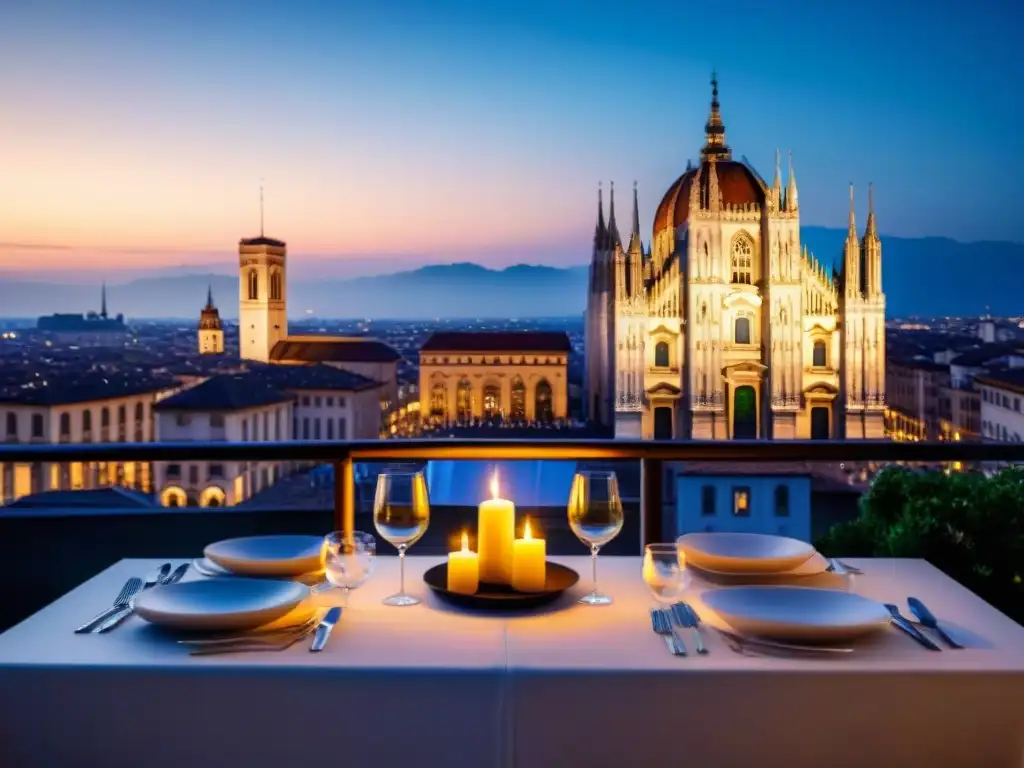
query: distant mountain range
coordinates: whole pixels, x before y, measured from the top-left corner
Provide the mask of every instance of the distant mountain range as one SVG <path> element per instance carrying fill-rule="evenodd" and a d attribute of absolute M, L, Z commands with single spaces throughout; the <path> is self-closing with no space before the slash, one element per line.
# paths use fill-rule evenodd
<path fill-rule="evenodd" d="M 289 285 L 289 314 L 294 317 L 402 319 L 569 316 L 584 312 L 588 273 L 585 265 L 566 268 L 519 265 L 496 271 L 471 263 L 428 266 L 392 274 L 342 279 L 292 280 Z M 943 238 L 902 238 L 883 236 L 883 277 L 890 315 L 979 315 L 987 310 L 998 315 L 1024 314 L 1024 295 L 1020 290 L 1020 275 L 1024 273 L 1024 244 L 1007 242 L 962 243 Z M 134 318 L 197 318 L 210 284 L 223 318 L 237 318 L 238 279 L 220 274 L 170 274 L 165 269 L 159 275 L 108 286 L 108 310 Z M 0 317 L 34 317 L 48 313 L 100 309 L 97 286 L 21 280 L 14 275 L 0 280 Z M 845 230 L 804 226 L 802 236 L 809 249 L 827 266 L 838 260 L 845 238 Z M 581 254 L 581 263 L 590 256 Z"/>

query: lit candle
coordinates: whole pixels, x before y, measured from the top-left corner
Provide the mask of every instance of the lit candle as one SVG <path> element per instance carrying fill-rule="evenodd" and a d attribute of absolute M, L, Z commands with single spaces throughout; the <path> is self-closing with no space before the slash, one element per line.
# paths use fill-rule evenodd
<path fill-rule="evenodd" d="M 540 592 L 544 589 L 546 578 L 546 542 L 542 539 L 535 539 L 531 537 L 529 519 L 524 525 L 524 537 L 514 541 L 513 550 L 513 565 L 512 588 L 520 592 Z"/>
<path fill-rule="evenodd" d="M 462 536 L 462 546 L 461 551 L 450 552 L 448 558 L 447 581 L 448 591 L 465 594 L 473 594 L 477 592 L 479 584 L 479 559 L 477 553 L 470 551 L 468 543 L 468 534 L 464 532 Z"/>
<path fill-rule="evenodd" d="M 510 585 L 512 577 L 512 553 L 515 534 L 514 529 L 515 508 L 513 502 L 498 498 L 498 483 L 496 472 L 491 483 L 492 499 L 480 503 L 478 510 L 478 536 L 479 576 L 481 582 Z"/>

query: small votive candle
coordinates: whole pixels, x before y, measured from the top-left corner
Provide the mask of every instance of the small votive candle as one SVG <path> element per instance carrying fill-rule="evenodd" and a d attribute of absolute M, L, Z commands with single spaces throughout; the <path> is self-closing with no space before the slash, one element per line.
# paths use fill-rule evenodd
<path fill-rule="evenodd" d="M 524 527 L 524 537 L 513 542 L 512 573 L 512 586 L 514 590 L 526 593 L 543 591 L 546 583 L 546 542 L 542 539 L 535 539 L 531 537 L 530 524 L 528 519 Z"/>
<path fill-rule="evenodd" d="M 479 559 L 477 553 L 469 551 L 468 534 L 463 531 L 460 551 L 450 552 L 448 556 L 447 581 L 447 587 L 449 591 L 462 594 L 474 594 L 478 591 L 479 583 Z"/>

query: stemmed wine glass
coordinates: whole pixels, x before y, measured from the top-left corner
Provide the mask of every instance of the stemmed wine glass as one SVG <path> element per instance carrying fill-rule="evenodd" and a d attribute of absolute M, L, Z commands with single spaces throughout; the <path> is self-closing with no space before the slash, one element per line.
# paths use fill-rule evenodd
<path fill-rule="evenodd" d="M 398 549 L 400 565 L 400 592 L 383 599 L 384 605 L 405 606 L 421 603 L 419 598 L 406 594 L 404 580 L 404 560 L 406 549 L 420 539 L 427 529 L 429 522 L 429 501 L 426 481 L 422 472 L 407 472 L 395 473 L 383 472 L 378 476 L 374 505 L 374 523 L 379 534 Z"/>
<path fill-rule="evenodd" d="M 344 606 L 348 607 L 348 598 L 351 590 L 360 587 L 372 574 L 375 566 L 376 542 L 372 535 L 357 531 L 348 534 L 340 531 L 328 534 L 324 541 L 324 558 L 325 574 L 328 584 L 313 590 L 317 592 L 326 591 L 332 585 L 344 590 Z"/>
<path fill-rule="evenodd" d="M 615 538 L 623 527 L 624 515 L 615 472 L 607 471 L 581 471 L 574 474 L 568 507 L 568 518 L 570 527 L 580 540 L 591 548 L 593 585 L 591 593 L 581 598 L 579 602 L 591 605 L 606 605 L 612 603 L 612 597 L 598 592 L 597 569 L 597 558 L 600 547 Z"/>
<path fill-rule="evenodd" d="M 683 566 L 678 546 L 674 543 L 652 543 L 645 546 L 642 570 L 644 580 L 657 602 L 665 604 L 670 604 L 676 601 L 688 585 L 688 574 Z"/>

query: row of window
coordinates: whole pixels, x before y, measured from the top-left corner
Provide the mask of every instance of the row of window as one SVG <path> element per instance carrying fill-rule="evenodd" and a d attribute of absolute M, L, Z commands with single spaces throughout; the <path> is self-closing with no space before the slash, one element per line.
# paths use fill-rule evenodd
<path fill-rule="evenodd" d="M 43 414 L 39 413 L 31 414 L 30 428 L 31 438 L 45 438 L 45 422 Z M 72 432 L 72 412 L 63 412 L 58 415 L 60 436 L 65 438 L 70 436 Z M 9 410 L 6 415 L 6 437 L 11 438 L 18 438 L 18 413 Z M 81 426 L 87 441 L 93 427 L 92 410 L 81 411 Z M 134 415 L 137 430 L 141 430 L 145 420 L 145 408 L 143 402 L 135 404 Z M 126 431 L 128 416 L 127 406 L 122 405 L 117 408 L 117 420 L 119 428 L 122 432 Z M 109 428 L 111 420 L 111 408 L 103 407 L 100 412 L 100 422 L 101 428 Z"/>
<path fill-rule="evenodd" d="M 307 395 L 302 397 L 300 402 L 302 406 L 308 407 L 310 406 L 318 408 L 324 406 L 330 408 L 335 406 L 335 398 L 332 396 L 320 397 L 322 396 L 315 396 L 311 397 Z M 338 396 L 337 401 L 337 407 L 342 408 L 346 407 L 346 398 Z"/>
<path fill-rule="evenodd" d="M 1021 398 L 1016 396 L 1011 397 L 1004 393 L 987 389 L 982 389 L 982 399 L 986 402 L 1017 412 L 1021 412 Z"/>
<path fill-rule="evenodd" d="M 269 298 L 272 300 L 282 300 L 282 275 L 280 270 L 276 269 L 270 272 L 269 283 Z M 247 294 L 249 300 L 258 300 L 259 296 L 259 276 L 257 270 L 250 269 L 248 273 L 247 280 L 248 289 Z"/>
<path fill-rule="evenodd" d="M 207 469 L 208 479 L 219 479 L 225 477 L 224 464 L 208 464 Z M 197 485 L 201 482 L 199 465 L 192 464 L 188 466 L 188 484 L 193 485 Z M 166 466 L 166 477 L 178 479 L 182 477 L 182 464 L 172 463 Z"/>
<path fill-rule="evenodd" d="M 1020 434 L 1015 432 L 1011 435 L 1006 426 L 990 422 L 986 420 L 982 422 L 982 429 L 983 435 L 998 440 L 1006 442 L 1022 442 L 1022 438 Z"/>
<path fill-rule="evenodd" d="M 752 502 L 752 492 L 750 486 L 732 486 L 732 514 L 737 517 L 750 517 Z M 778 517 L 788 517 L 790 513 L 790 495 L 788 486 L 780 484 L 774 488 L 774 514 Z M 713 516 L 717 514 L 717 488 L 712 485 L 704 485 L 701 490 L 701 516 Z"/>
<path fill-rule="evenodd" d="M 490 359 L 483 357 L 477 360 L 470 357 L 442 357 L 424 358 L 422 363 L 432 365 L 453 363 L 458 364 L 518 364 L 522 365 L 531 364 L 545 364 L 549 365 L 558 364 L 565 364 L 565 358 L 559 357 L 534 357 L 530 359 L 524 356 L 520 356 L 518 361 L 512 358 L 505 360 L 497 356 Z"/>
<path fill-rule="evenodd" d="M 507 415 L 514 420 L 526 419 L 526 387 L 521 377 L 516 377 L 510 384 L 510 402 L 507 406 L 502 401 L 501 387 L 495 384 L 485 385 L 482 391 L 483 397 L 483 415 L 488 418 Z M 477 409 L 477 395 L 468 379 L 463 378 L 457 385 L 456 394 L 456 419 L 462 421 L 471 420 Z M 546 379 L 541 379 L 534 388 L 534 418 L 539 421 L 552 421 L 554 417 L 552 387 Z M 438 383 L 431 388 L 431 411 L 434 416 L 448 418 L 448 396 L 446 384 Z"/>
<path fill-rule="evenodd" d="M 324 419 L 304 417 L 301 421 L 301 440 L 332 440 L 336 439 L 343 440 L 348 439 L 347 421 L 345 417 L 340 417 L 336 420 L 329 418 Z M 293 420 L 293 435 L 299 435 L 299 418 Z M 335 423 L 337 423 L 337 432 L 335 432 Z"/>

